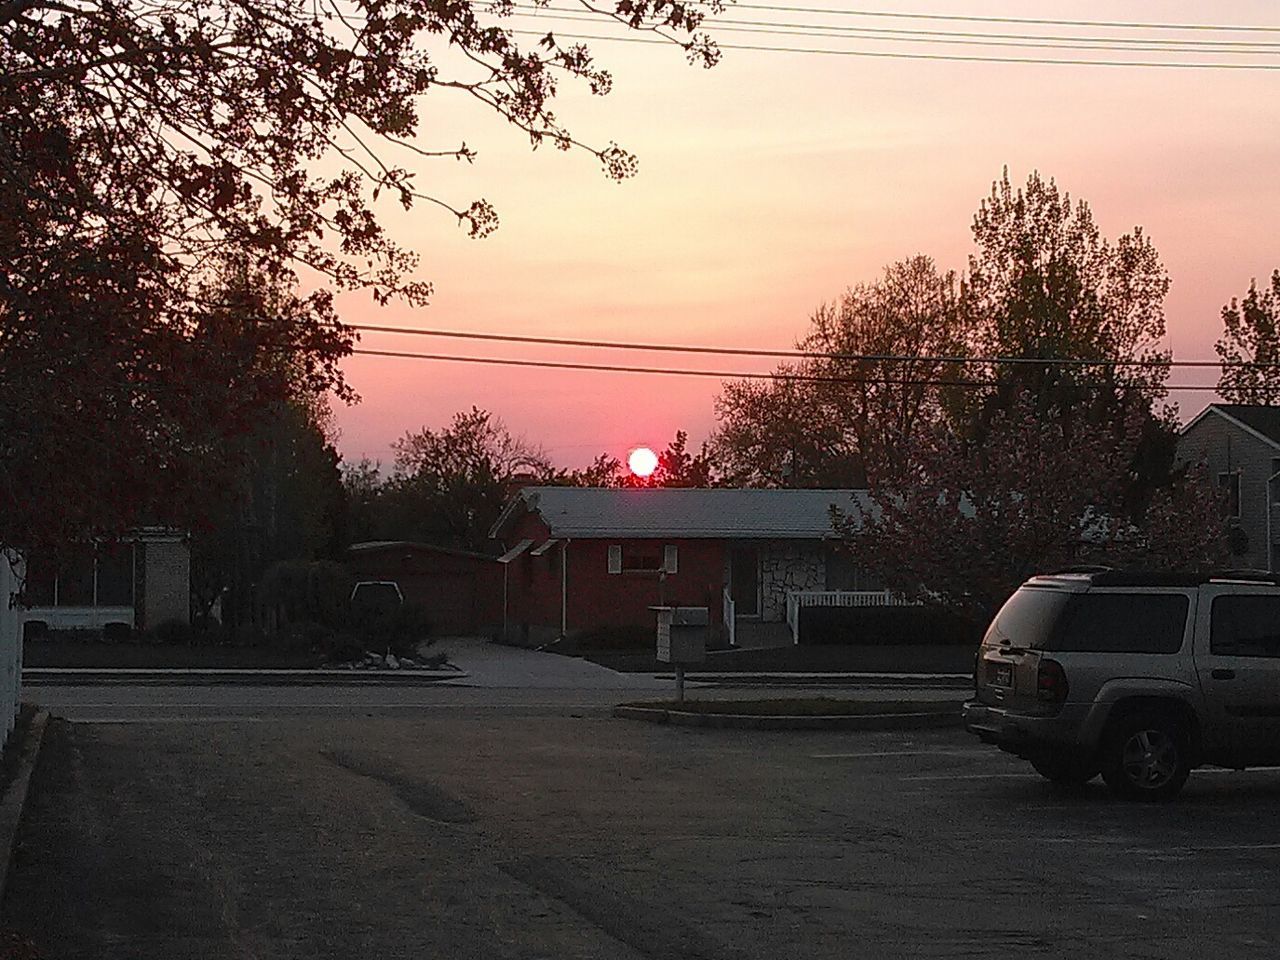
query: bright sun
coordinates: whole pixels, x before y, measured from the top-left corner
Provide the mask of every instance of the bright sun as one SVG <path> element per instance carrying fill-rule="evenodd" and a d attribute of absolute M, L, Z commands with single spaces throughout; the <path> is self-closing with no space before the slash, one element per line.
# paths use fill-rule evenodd
<path fill-rule="evenodd" d="M 646 447 L 638 447 L 630 452 L 628 459 L 628 467 L 634 475 L 644 478 L 650 476 L 658 466 L 658 457 L 652 450 Z"/>

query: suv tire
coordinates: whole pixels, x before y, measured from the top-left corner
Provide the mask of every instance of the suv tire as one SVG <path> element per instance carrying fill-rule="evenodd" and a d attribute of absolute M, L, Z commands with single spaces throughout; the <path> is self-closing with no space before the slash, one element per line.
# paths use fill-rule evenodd
<path fill-rule="evenodd" d="M 1103 742 L 1100 753 L 1102 776 L 1113 793 L 1120 798 L 1133 801 L 1164 802 L 1173 799 L 1182 788 L 1190 773 L 1190 737 L 1185 725 L 1175 717 L 1162 713 L 1145 711 L 1122 717 L 1113 724 Z"/>
<path fill-rule="evenodd" d="M 1067 751 L 1056 750 L 1036 757 L 1030 760 L 1032 767 L 1044 778 L 1059 786 L 1068 787 L 1082 786 L 1098 774 L 1097 766 L 1086 761 L 1077 755 Z"/>

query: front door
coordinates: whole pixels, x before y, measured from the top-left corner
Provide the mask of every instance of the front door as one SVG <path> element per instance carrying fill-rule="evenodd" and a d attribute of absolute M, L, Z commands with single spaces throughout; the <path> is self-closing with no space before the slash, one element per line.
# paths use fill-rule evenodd
<path fill-rule="evenodd" d="M 1200 681 L 1210 715 L 1210 723 L 1226 731 L 1225 743 L 1235 762 L 1245 765 L 1280 764 L 1280 597 L 1235 588 L 1208 598 L 1207 611 L 1202 609 L 1196 663 Z M 1206 624 L 1209 628 L 1207 648 L 1203 647 Z"/>
<path fill-rule="evenodd" d="M 733 547 L 730 553 L 730 593 L 735 605 L 735 614 L 740 617 L 757 617 L 760 613 L 759 590 L 759 550 L 755 547 Z"/>

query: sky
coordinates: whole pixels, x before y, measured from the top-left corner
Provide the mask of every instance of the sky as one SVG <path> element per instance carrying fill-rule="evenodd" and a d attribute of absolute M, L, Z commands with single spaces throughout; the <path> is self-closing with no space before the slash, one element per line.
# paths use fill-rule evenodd
<path fill-rule="evenodd" d="M 347 322 L 539 336 L 786 349 L 803 333 L 812 310 L 906 256 L 927 253 L 944 269 L 964 269 L 973 214 L 1005 166 L 1017 185 L 1034 169 L 1091 206 L 1100 228 L 1112 239 L 1140 224 L 1159 251 L 1174 283 L 1165 304 L 1169 346 L 1181 360 L 1212 360 L 1222 305 L 1280 266 L 1280 72 L 921 61 L 725 49 L 722 62 L 710 70 L 687 65 L 680 49 L 598 41 L 592 51 L 615 78 L 606 98 L 564 83 L 554 109 L 576 138 L 601 146 L 614 140 L 639 156 L 639 175 L 621 183 L 609 181 L 591 154 L 538 148 L 454 91 L 440 89 L 422 100 L 422 147 L 466 144 L 479 152 L 474 163 L 397 157 L 418 172 L 419 186 L 461 208 L 481 196 L 496 206 L 502 226 L 488 239 L 471 240 L 448 213 L 425 204 L 403 213 L 389 201 L 378 207 L 394 236 L 423 257 L 419 273 L 437 289 L 428 308 L 378 307 L 362 293 L 339 299 Z M 645 444 L 659 450 L 681 429 L 697 444 L 714 430 L 718 379 L 546 370 L 354 356 L 343 367 L 362 402 L 335 410 L 342 456 L 391 463 L 393 441 L 410 431 L 441 428 L 458 411 L 480 406 L 569 468 Z M 1276 55 L 1233 59 L 1280 65 L 1280 12 L 1272 2 L 1013 3 L 952 0 L 779 0 L 789 6 L 922 13 L 1272 26 Z M 360 347 L 448 354 L 765 371 L 769 361 L 508 345 L 366 332 Z M 729 7 L 726 18 L 867 26 L 1087 36 L 1133 36 L 1121 30 L 883 19 Z M 721 42 L 966 55 L 983 52 L 968 47 L 725 33 Z M 600 34 L 591 24 L 511 19 L 511 27 Z M 986 48 L 986 54 L 1115 59 L 1115 54 Z M 1174 393 L 1185 421 L 1213 398 L 1210 393 Z M 1179 370 L 1169 382 L 1213 384 L 1214 370 Z M 1203 31 L 1148 35 L 1229 41 L 1237 35 Z M 1168 54 L 1164 59 L 1205 60 L 1192 54 Z"/>

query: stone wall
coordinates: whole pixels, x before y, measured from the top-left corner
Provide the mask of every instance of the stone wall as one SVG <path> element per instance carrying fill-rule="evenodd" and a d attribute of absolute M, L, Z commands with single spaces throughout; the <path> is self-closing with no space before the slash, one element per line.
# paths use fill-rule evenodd
<path fill-rule="evenodd" d="M 760 578 L 761 620 L 777 622 L 786 620 L 786 595 L 791 590 L 824 590 L 826 577 L 824 554 L 820 543 L 777 541 L 762 544 L 760 554 Z"/>

